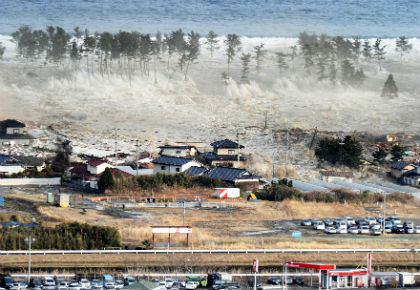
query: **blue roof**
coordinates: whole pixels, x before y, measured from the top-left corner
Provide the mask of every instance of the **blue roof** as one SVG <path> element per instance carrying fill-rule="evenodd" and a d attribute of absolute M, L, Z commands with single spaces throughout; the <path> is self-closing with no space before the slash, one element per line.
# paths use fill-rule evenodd
<path fill-rule="evenodd" d="M 234 182 L 235 180 L 246 179 L 256 179 L 260 177 L 251 174 L 247 170 L 238 168 L 222 167 L 218 166 L 204 173 L 203 176 L 209 177 L 211 178 L 220 179 L 226 181 Z"/>
<path fill-rule="evenodd" d="M 406 172 L 401 176 L 405 177 L 412 178 L 419 178 L 420 176 L 420 174 L 417 173 L 417 168 L 414 169 Z"/>
<path fill-rule="evenodd" d="M 152 163 L 157 164 L 163 164 L 168 165 L 181 166 L 188 163 L 189 162 L 193 161 L 193 159 L 178 157 L 162 156 L 153 160 Z"/>
<path fill-rule="evenodd" d="M 191 167 L 186 171 L 185 172 L 186 174 L 191 175 L 198 176 L 203 174 L 207 169 L 208 168 L 202 167 L 193 166 Z"/>
<path fill-rule="evenodd" d="M 3 166 L 17 165 L 21 165 L 23 163 L 21 163 L 15 159 L 8 155 L 0 154 L 0 165 Z"/>

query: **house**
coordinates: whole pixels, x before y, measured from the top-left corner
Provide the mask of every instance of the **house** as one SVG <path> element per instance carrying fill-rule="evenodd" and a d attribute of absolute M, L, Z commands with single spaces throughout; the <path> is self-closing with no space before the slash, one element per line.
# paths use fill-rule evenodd
<path fill-rule="evenodd" d="M 402 174 L 401 179 L 401 181 L 403 184 L 415 186 L 420 186 L 420 167 L 418 167 L 414 169 L 406 172 Z"/>
<path fill-rule="evenodd" d="M 142 175 L 152 175 L 153 173 L 153 169 L 148 169 L 142 168 L 134 169 L 130 166 L 115 166 L 115 168 L 121 171 L 129 174 L 133 176 Z"/>
<path fill-rule="evenodd" d="M 0 175 L 9 175 L 16 174 L 24 172 L 27 168 L 36 168 L 38 171 L 42 171 L 45 167 L 45 163 L 43 159 L 38 158 L 34 157 L 22 156 L 12 156 L 0 154 Z"/>
<path fill-rule="evenodd" d="M 416 168 L 414 164 L 403 162 L 398 161 L 391 164 L 391 176 L 392 176 L 397 179 L 401 178 L 403 174 Z"/>
<path fill-rule="evenodd" d="M 173 174 L 177 173 L 184 172 L 193 166 L 201 167 L 200 163 L 192 159 L 179 157 L 164 156 L 160 156 L 152 161 L 153 165 L 154 163 L 153 172 L 154 174 L 159 173 Z"/>
<path fill-rule="evenodd" d="M 26 134 L 25 129 L 26 125 L 23 123 L 16 120 L 8 119 L 0 122 L 0 146 L 17 145 L 30 145 L 33 139 L 30 135 Z"/>
<path fill-rule="evenodd" d="M 35 169 L 39 172 L 45 169 L 46 165 L 45 160 L 41 158 L 30 156 L 20 156 L 16 155 L 11 157 L 15 158 L 14 159 L 22 163 L 25 168 L 37 168 Z"/>
<path fill-rule="evenodd" d="M 195 158 L 199 153 L 199 152 L 195 146 L 191 146 L 187 145 L 183 146 L 169 145 L 165 145 L 159 147 L 161 150 L 159 154 L 161 156 L 184 157 L 182 158 Z"/>
<path fill-rule="evenodd" d="M 109 164 L 104 160 L 96 158 L 92 158 L 86 163 L 79 163 L 69 170 L 69 174 L 73 184 L 74 183 L 83 186 L 87 186 L 91 188 L 98 189 L 98 182 L 100 175 L 104 172 L 106 168 L 111 168 L 111 172 L 115 174 L 120 174 L 124 176 L 129 175 L 131 176 L 131 174 L 124 172 L 120 170 L 112 171 L 113 166 Z"/>
<path fill-rule="evenodd" d="M 240 149 L 244 148 L 244 146 L 237 143 L 228 139 L 217 141 L 210 144 L 213 148 L 213 152 L 209 152 L 204 155 L 204 159 L 212 166 L 228 166 L 236 168 L 241 168 L 246 160 L 247 159 L 240 155 Z"/>
<path fill-rule="evenodd" d="M 345 180 L 351 182 L 353 177 L 353 173 L 351 172 L 347 172 L 329 171 L 320 171 L 321 179 L 321 180 L 326 182 L 333 183 L 336 181 Z"/>
<path fill-rule="evenodd" d="M 185 172 L 186 174 L 196 176 L 200 176 L 204 174 L 208 169 L 205 167 L 201 167 L 193 166 L 191 167 L 187 170 Z"/>
<path fill-rule="evenodd" d="M 255 175 L 244 169 L 225 167 L 218 166 L 202 174 L 202 176 L 208 177 L 210 178 L 219 179 L 234 185 L 239 185 L 243 184 L 249 188 L 258 188 L 259 182 L 260 177 Z"/>

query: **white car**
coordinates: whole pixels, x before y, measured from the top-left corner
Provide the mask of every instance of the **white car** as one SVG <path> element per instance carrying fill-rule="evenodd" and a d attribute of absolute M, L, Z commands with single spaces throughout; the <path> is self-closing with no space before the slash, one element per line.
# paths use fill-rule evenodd
<path fill-rule="evenodd" d="M 165 287 L 168 288 L 172 287 L 174 283 L 174 280 L 170 278 L 166 278 L 165 281 Z"/>
<path fill-rule="evenodd" d="M 43 286 L 54 286 L 55 288 L 56 284 L 53 278 L 49 277 L 45 277 L 43 281 Z"/>
<path fill-rule="evenodd" d="M 327 227 L 324 231 L 325 233 L 330 234 L 334 234 L 336 233 L 336 229 L 333 227 Z"/>
<path fill-rule="evenodd" d="M 369 234 L 369 227 L 367 226 L 361 226 L 359 229 L 359 234 Z"/>
<path fill-rule="evenodd" d="M 420 234 L 420 226 L 415 226 L 414 231 L 415 234 Z"/>
<path fill-rule="evenodd" d="M 325 224 L 323 222 L 319 221 L 317 222 L 313 225 L 313 228 L 316 230 L 325 230 Z"/>
<path fill-rule="evenodd" d="M 347 228 L 339 227 L 336 228 L 336 233 L 339 234 L 347 234 L 348 232 Z"/>
<path fill-rule="evenodd" d="M 114 285 L 116 289 L 120 289 L 124 287 L 124 281 L 122 280 L 116 280 Z"/>
<path fill-rule="evenodd" d="M 91 284 L 89 280 L 85 279 L 81 279 L 80 282 L 81 287 L 84 289 L 89 289 L 91 288 Z"/>
<path fill-rule="evenodd" d="M 188 289 L 192 290 L 197 288 L 197 284 L 193 281 L 189 281 L 185 284 L 185 288 Z"/>
<path fill-rule="evenodd" d="M 81 287 L 80 283 L 74 280 L 73 280 L 69 282 L 68 287 L 69 290 L 81 290 L 82 287 Z"/>
<path fill-rule="evenodd" d="M 56 289 L 59 290 L 67 290 L 68 286 L 68 283 L 66 281 L 60 280 L 61 281 L 57 281 Z"/>
<path fill-rule="evenodd" d="M 359 234 L 359 229 L 356 227 L 351 227 L 348 229 L 348 233 L 353 234 Z"/>
<path fill-rule="evenodd" d="M 370 227 L 372 228 L 370 229 L 380 230 L 381 229 L 381 225 L 377 223 L 372 224 Z"/>
<path fill-rule="evenodd" d="M 346 221 L 348 226 L 352 226 L 355 225 L 355 221 L 354 218 L 350 217 L 345 217 L 345 221 Z"/>
<path fill-rule="evenodd" d="M 377 236 L 381 235 L 381 231 L 380 229 L 372 228 L 371 227 L 370 234 L 373 235 Z"/>
<path fill-rule="evenodd" d="M 376 219 L 374 217 L 370 216 L 366 216 L 365 219 L 369 224 L 370 225 L 374 224 L 375 222 L 376 224 Z"/>

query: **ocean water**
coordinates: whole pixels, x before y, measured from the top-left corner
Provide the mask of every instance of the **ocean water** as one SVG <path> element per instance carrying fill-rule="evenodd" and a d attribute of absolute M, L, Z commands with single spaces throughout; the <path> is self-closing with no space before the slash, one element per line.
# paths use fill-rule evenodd
<path fill-rule="evenodd" d="M 242 36 L 257 37 L 294 37 L 303 31 L 334 35 L 370 37 L 395 37 L 399 36 L 420 37 L 420 0 L 253 0 L 0 0 L 0 34 L 9 34 L 25 23 L 35 28 L 43 28 L 47 25 L 59 25 L 70 31 L 76 26 L 94 31 L 103 31 L 136 30 L 146 33 L 154 33 L 158 30 L 166 32 L 179 28 L 206 33 L 211 29 L 222 35 L 229 33 L 236 33 Z"/>

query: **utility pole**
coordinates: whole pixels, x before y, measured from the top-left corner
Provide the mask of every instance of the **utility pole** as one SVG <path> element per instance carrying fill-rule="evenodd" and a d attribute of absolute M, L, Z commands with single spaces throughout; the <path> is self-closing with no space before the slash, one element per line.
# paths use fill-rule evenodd
<path fill-rule="evenodd" d="M 383 217 L 383 235 L 387 234 L 386 233 L 385 226 L 386 221 L 385 223 L 386 215 L 386 194 L 384 191 L 384 202 Z"/>
<path fill-rule="evenodd" d="M 138 149 L 139 145 L 138 144 L 139 140 L 136 140 L 136 176 L 138 176 L 138 156 L 139 154 Z"/>
<path fill-rule="evenodd" d="M 186 212 L 185 205 L 185 201 L 183 201 L 183 227 L 185 227 L 185 216 Z"/>
<path fill-rule="evenodd" d="M 237 142 L 238 146 L 237 144 L 238 149 L 238 153 L 237 157 L 238 167 L 241 167 L 239 166 L 240 162 L 240 143 L 239 145 L 240 139 L 240 135 L 238 130 L 237 132 Z"/>
<path fill-rule="evenodd" d="M 288 165 L 289 153 L 289 131 L 290 127 L 288 125 L 287 129 L 286 138 L 286 166 Z"/>
<path fill-rule="evenodd" d="M 35 239 L 30 237 L 26 238 L 25 237 L 25 242 L 29 243 L 28 244 L 28 252 L 29 250 L 28 257 L 28 272 L 27 279 L 28 285 L 30 284 L 31 268 L 31 248 L 32 242 L 35 242 Z"/>

